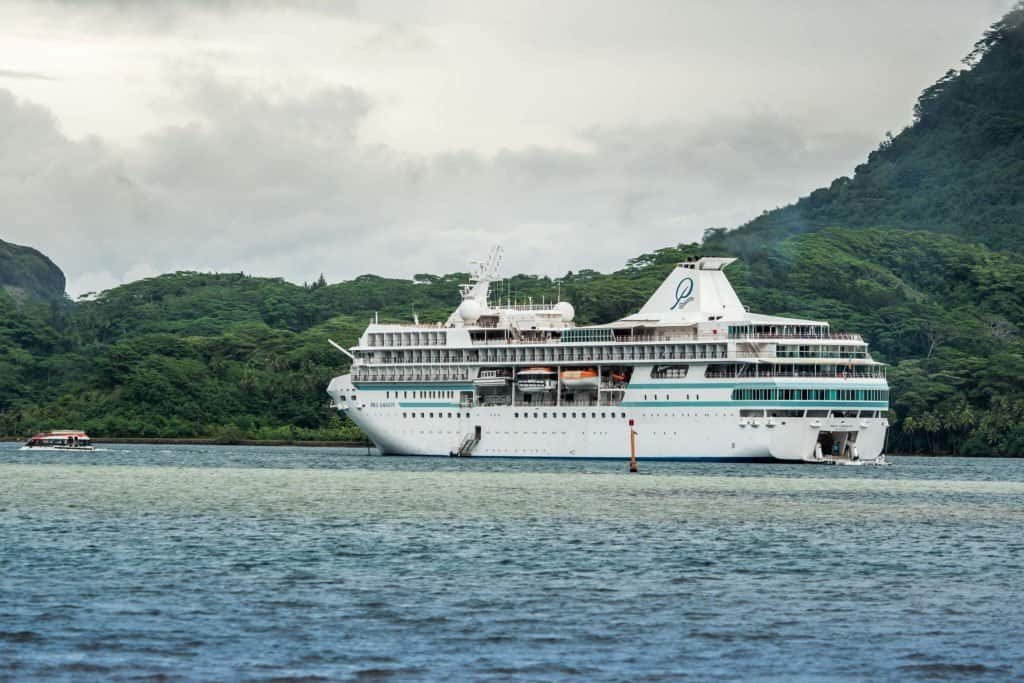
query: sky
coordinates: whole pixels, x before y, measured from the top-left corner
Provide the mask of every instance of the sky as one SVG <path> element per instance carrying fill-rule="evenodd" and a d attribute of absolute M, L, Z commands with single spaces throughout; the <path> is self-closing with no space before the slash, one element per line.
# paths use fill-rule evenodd
<path fill-rule="evenodd" d="M 909 125 L 916 95 L 964 57 L 985 29 L 1010 8 L 1014 0 L 774 0 L 561 0 L 449 1 L 207 0 L 7 0 L 0 5 L 0 239 L 41 249 L 65 271 L 72 297 L 143 277 L 179 270 L 243 272 L 304 282 L 323 274 L 330 283 L 369 273 L 399 277 L 464 270 L 497 242 L 505 248 L 503 271 L 558 275 L 583 268 L 614 270 L 641 253 L 698 239 L 708 227 L 734 227 L 852 172 L 885 135 Z"/>

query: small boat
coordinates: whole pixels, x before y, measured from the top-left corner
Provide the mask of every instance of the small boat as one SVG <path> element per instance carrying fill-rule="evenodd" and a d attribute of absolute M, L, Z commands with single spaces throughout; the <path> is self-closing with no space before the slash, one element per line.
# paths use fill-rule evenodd
<path fill-rule="evenodd" d="M 85 432 L 77 430 L 55 430 L 36 434 L 22 446 L 20 450 L 67 451 L 91 451 L 95 450 L 90 438 Z"/>
<path fill-rule="evenodd" d="M 598 389 L 600 382 L 600 378 L 596 370 L 589 369 L 575 369 L 562 371 L 560 375 L 562 385 L 568 389 L 576 391 L 585 390 L 594 390 Z"/>
<path fill-rule="evenodd" d="M 479 376 L 474 380 L 474 384 L 478 387 L 505 387 L 511 379 L 499 370 L 485 370 L 480 371 Z"/>
<path fill-rule="evenodd" d="M 519 389 L 523 393 L 536 393 L 555 390 L 557 373 L 554 369 L 542 367 L 530 367 L 519 371 L 516 375 L 516 383 Z"/>

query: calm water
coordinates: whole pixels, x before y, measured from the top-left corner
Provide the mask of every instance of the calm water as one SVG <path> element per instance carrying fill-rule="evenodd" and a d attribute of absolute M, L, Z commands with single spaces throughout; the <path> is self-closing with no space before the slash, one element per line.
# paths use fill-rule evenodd
<path fill-rule="evenodd" d="M 85 455 L 20 453 L 16 444 L 0 444 L 0 680 L 588 680 L 939 680 L 1024 680 L 1024 461 L 895 458 L 892 468 L 643 463 L 641 475 L 625 475 L 625 463 L 506 461 L 386 458 L 335 449 L 125 446 Z"/>

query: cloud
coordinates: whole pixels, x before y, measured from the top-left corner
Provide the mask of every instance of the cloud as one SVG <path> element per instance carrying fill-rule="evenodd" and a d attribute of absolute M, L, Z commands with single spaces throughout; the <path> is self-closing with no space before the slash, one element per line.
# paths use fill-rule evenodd
<path fill-rule="evenodd" d="M 20 80 L 31 80 L 54 81 L 59 80 L 54 77 L 43 73 L 36 72 L 5 69 L 0 69 L 0 78 L 4 78 Z"/>
<path fill-rule="evenodd" d="M 182 269 L 241 271 L 305 282 L 323 271 L 331 282 L 369 272 L 406 277 L 418 272 L 461 270 L 496 241 L 505 244 L 507 270 L 556 274 L 585 267 L 614 268 L 643 251 L 698 238 L 708 225 L 736 225 L 770 206 L 784 203 L 851 167 L 874 142 L 855 133 L 811 134 L 803 123 L 763 110 L 694 127 L 669 125 L 579 131 L 585 151 L 533 147 L 484 155 L 465 150 L 421 156 L 360 141 L 359 131 L 375 107 L 367 94 L 349 87 L 324 88 L 302 97 L 272 97 L 206 77 L 195 82 L 184 96 L 197 114 L 192 124 L 160 128 L 130 147 L 117 148 L 96 137 L 74 142 L 63 135 L 49 111 L 0 91 L 0 203 L 7 207 L 3 238 L 41 248 L 67 272 L 72 295 L 146 274 Z"/>

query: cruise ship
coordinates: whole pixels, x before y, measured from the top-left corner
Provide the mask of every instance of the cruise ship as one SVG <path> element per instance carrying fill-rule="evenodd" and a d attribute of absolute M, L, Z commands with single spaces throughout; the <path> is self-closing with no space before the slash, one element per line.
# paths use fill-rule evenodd
<path fill-rule="evenodd" d="M 629 458 L 631 429 L 636 432 L 636 453 L 639 460 L 711 460 L 757 462 L 883 462 L 889 394 L 884 364 L 873 360 L 861 336 L 831 331 L 829 323 L 750 313 L 738 298 L 724 271 L 733 258 L 702 257 L 678 264 L 637 313 L 607 324 L 575 325 L 571 303 L 521 304 L 496 300 L 490 294 L 502 253 L 495 247 L 487 261 L 475 265 L 469 282 L 461 286 L 461 303 L 444 324 L 397 324 L 372 321 L 355 346 L 347 349 L 331 342 L 351 358 L 350 373 L 333 378 L 327 390 L 334 407 L 348 415 L 384 454 L 407 455 L 554 458 Z"/>

